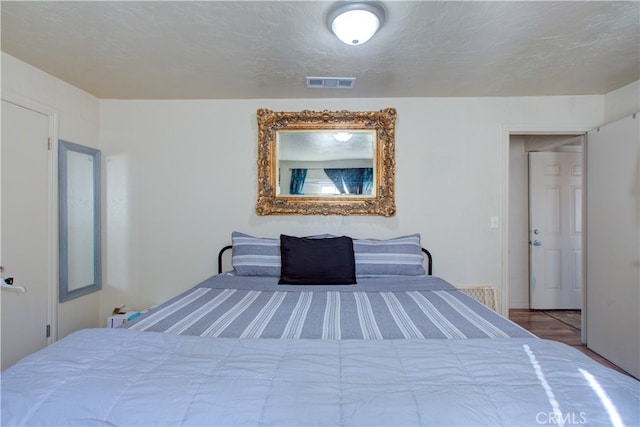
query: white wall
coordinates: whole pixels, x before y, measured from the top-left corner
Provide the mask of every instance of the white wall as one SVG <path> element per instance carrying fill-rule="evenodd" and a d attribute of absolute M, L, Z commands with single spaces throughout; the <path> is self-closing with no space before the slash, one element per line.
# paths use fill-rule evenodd
<path fill-rule="evenodd" d="M 418 231 L 423 235 L 423 244 L 434 251 L 436 272 L 459 285 L 487 283 L 503 287 L 500 272 L 503 267 L 501 259 L 503 228 L 494 231 L 488 228 L 488 217 L 501 213 L 505 202 L 501 194 L 504 159 L 504 133 L 510 129 L 589 129 L 640 110 L 639 81 L 601 97 L 463 98 L 325 100 L 121 101 L 98 99 L 2 52 L 2 97 L 30 100 L 58 113 L 58 133 L 61 138 L 104 149 L 105 202 L 105 290 L 102 295 L 92 294 L 57 306 L 60 338 L 78 328 L 100 325 L 115 303 L 126 303 L 132 308 L 157 303 L 215 272 L 216 250 L 229 241 L 229 232 L 234 229 L 272 237 L 284 231 L 294 234 L 330 232 L 361 236 L 386 237 Z M 265 107 L 276 110 L 323 109 L 377 109 L 391 106 L 398 108 L 397 141 L 397 215 L 392 218 L 364 217 L 257 217 L 254 212 L 256 189 L 256 108 Z"/>
<path fill-rule="evenodd" d="M 101 143 L 105 164 L 106 197 L 104 283 L 100 315 L 105 316 L 114 305 L 125 303 L 132 308 L 141 308 L 161 302 L 215 273 L 217 250 L 230 242 L 230 232 L 237 230 L 261 236 L 276 236 L 283 232 L 297 235 L 326 233 L 382 238 L 416 232 L 422 233 L 423 245 L 434 253 L 435 273 L 458 285 L 490 284 L 498 287 L 503 298 L 502 268 L 504 228 L 490 229 L 490 216 L 501 215 L 506 199 L 503 182 L 505 161 L 504 132 L 511 127 L 588 129 L 602 122 L 603 96 L 492 98 L 396 98 L 392 99 L 192 100 L 155 101 L 101 100 Z M 256 109 L 265 108 L 282 111 L 331 109 L 374 110 L 394 106 L 398 112 L 396 140 L 396 191 L 397 215 L 391 218 L 350 216 L 257 216 L 254 209 L 256 200 L 257 146 Z"/>
<path fill-rule="evenodd" d="M 214 273 L 216 251 L 230 240 L 229 233 L 234 229 L 271 237 L 285 231 L 294 234 L 330 232 L 356 236 L 388 237 L 418 231 L 435 256 L 435 273 L 459 285 L 494 283 L 504 292 L 505 280 L 502 276 L 506 232 L 502 217 L 500 230 L 489 229 L 489 217 L 505 211 L 504 180 L 509 130 L 574 130 L 591 128 L 639 110 L 639 81 L 603 96 L 504 98 L 422 98 L 334 100 L 102 101 L 2 52 L 2 96 L 27 99 L 57 112 L 60 138 L 104 149 L 104 291 L 58 305 L 59 337 L 83 327 L 100 326 L 114 304 L 127 303 L 129 308 L 142 308 L 170 297 Z M 397 216 L 390 218 L 366 217 L 258 217 L 254 212 L 256 192 L 256 108 L 264 107 L 276 110 L 325 109 L 371 110 L 392 106 L 398 108 L 397 139 Z"/>
<path fill-rule="evenodd" d="M 640 112 L 640 80 L 606 94 L 604 98 L 605 110 L 605 116 L 603 124 L 612 122 L 635 113 Z"/>
<path fill-rule="evenodd" d="M 1 60 L 2 82 L 2 98 L 21 104 L 26 102 L 30 105 L 41 105 L 44 109 L 58 114 L 57 132 L 59 138 L 88 146 L 99 148 L 99 100 L 83 91 L 2 52 Z M 57 305 L 57 337 L 61 338 L 78 329 L 98 326 L 103 323 L 99 315 L 99 293 L 95 293 Z M 57 285 L 57 240 L 50 242 L 56 279 L 54 281 Z M 54 190 L 57 186 L 55 160 L 51 178 Z M 57 219 L 53 218 L 54 235 L 57 236 Z M 53 202 L 53 212 L 58 208 L 54 198 Z M 52 153 L 57 153 L 57 145 Z M 53 295 L 57 302 L 57 292 Z"/>

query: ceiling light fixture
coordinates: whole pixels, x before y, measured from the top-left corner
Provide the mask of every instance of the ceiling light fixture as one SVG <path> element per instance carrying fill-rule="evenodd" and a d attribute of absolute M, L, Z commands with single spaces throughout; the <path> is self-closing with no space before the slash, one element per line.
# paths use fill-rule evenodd
<path fill-rule="evenodd" d="M 385 11 L 381 3 L 376 1 L 348 1 L 337 2 L 330 10 L 327 16 L 327 23 L 332 32 L 343 42 L 350 45 L 361 45 L 368 41 L 378 30 L 383 25 L 385 18 Z"/>
<path fill-rule="evenodd" d="M 351 133 L 347 132 L 337 132 L 333 134 L 333 138 L 340 142 L 345 142 L 349 141 L 352 137 L 353 136 Z"/>

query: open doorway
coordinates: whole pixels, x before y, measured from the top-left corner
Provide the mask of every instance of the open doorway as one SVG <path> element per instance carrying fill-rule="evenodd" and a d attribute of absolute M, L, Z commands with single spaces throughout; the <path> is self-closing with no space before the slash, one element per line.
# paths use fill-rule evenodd
<path fill-rule="evenodd" d="M 509 167 L 508 236 L 509 308 L 522 309 L 534 308 L 539 309 L 554 309 L 563 308 L 564 302 L 554 303 L 554 288 L 562 288 L 559 278 L 568 274 L 573 274 L 572 278 L 561 280 L 572 281 L 569 287 L 582 289 L 582 233 L 578 233 L 578 249 L 549 250 L 545 255 L 541 248 L 549 248 L 559 243 L 552 239 L 550 231 L 543 237 L 541 224 L 530 224 L 530 191 L 532 187 L 529 176 L 529 153 L 574 153 L 572 154 L 550 154 L 551 158 L 573 156 L 582 159 L 584 136 L 580 134 L 524 134 L 510 135 L 509 154 Z M 560 208 L 551 204 L 549 208 L 538 209 L 545 215 L 558 215 L 558 222 L 571 225 L 574 232 L 576 227 L 581 228 L 581 209 L 576 210 Z M 543 298 L 541 305 L 539 299 L 532 300 L 532 290 L 536 291 L 537 297 L 541 289 L 552 289 L 548 296 L 550 303 Z M 581 208 L 581 188 L 573 188 L 568 195 Z M 566 260 L 571 253 L 571 268 L 563 267 L 560 258 Z M 578 304 L 565 307 L 580 310 L 583 300 L 580 296 L 576 298 Z M 570 233 L 574 246 L 576 233 Z M 546 195 L 556 196 L 554 192 L 542 192 Z M 543 284 L 545 277 L 550 279 L 549 283 Z M 573 216 L 572 218 L 559 218 L 559 216 Z M 554 168 L 547 166 L 547 171 Z M 534 272 L 543 268 L 542 272 Z M 556 195 L 560 197 L 559 189 Z M 574 172 L 578 172 L 574 165 Z M 582 176 L 579 180 L 581 186 Z M 543 165 L 543 177 L 545 173 Z"/>

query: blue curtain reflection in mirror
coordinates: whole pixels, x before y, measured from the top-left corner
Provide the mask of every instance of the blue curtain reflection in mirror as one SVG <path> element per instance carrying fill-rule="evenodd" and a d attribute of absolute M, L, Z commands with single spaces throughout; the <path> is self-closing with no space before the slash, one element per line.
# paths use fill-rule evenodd
<path fill-rule="evenodd" d="M 59 196 L 59 301 L 63 302 L 101 289 L 101 230 L 100 156 L 99 150 L 66 141 L 59 140 L 58 172 Z"/>
<path fill-rule="evenodd" d="M 303 194 L 303 188 L 307 174 L 307 169 L 301 168 L 291 169 L 291 176 L 290 189 L 289 193 L 292 195 L 299 195 Z"/>
<path fill-rule="evenodd" d="M 326 168 L 323 170 L 331 180 L 341 194 L 348 194 L 363 195 L 372 194 L 373 180 L 373 168 L 346 168 L 342 169 Z"/>

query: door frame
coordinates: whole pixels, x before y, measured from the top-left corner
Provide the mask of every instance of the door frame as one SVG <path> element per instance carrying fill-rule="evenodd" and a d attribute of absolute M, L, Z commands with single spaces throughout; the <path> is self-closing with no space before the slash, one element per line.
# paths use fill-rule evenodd
<path fill-rule="evenodd" d="M 58 240 L 57 199 L 57 163 L 56 158 L 59 129 L 59 112 L 47 106 L 25 97 L 11 90 L 2 88 L 1 100 L 46 116 L 48 120 L 48 136 L 49 140 L 48 155 L 48 192 L 47 209 L 48 227 L 47 246 L 48 254 L 47 277 L 47 322 L 50 326 L 50 334 L 47 340 L 47 346 L 57 340 L 57 283 L 56 278 L 58 274 L 58 256 L 57 252 Z M 2 235 L 1 224 L 0 220 L 0 240 Z M 0 216 L 2 202 L 0 197 Z"/>
<path fill-rule="evenodd" d="M 501 257 L 500 261 L 501 269 L 501 292 L 500 311 L 508 318 L 509 308 L 509 235 L 509 184 L 510 176 L 509 172 L 510 160 L 510 139 L 512 135 L 585 135 L 594 127 L 577 127 L 573 125 L 540 126 L 522 125 L 511 125 L 507 124 L 501 126 L 501 163 L 502 167 L 501 174 L 501 185 L 500 210 L 503 221 L 500 229 L 501 247 Z M 586 266 L 586 239 L 583 233 L 582 244 L 582 266 L 583 288 L 581 341 L 586 343 L 586 318 L 588 314 L 586 310 Z M 585 197 L 583 197 L 582 222 L 584 226 L 586 220 Z M 584 167 L 583 172 L 583 187 L 585 183 L 588 171 Z M 585 156 L 585 139 L 583 139 L 583 156 Z"/>

